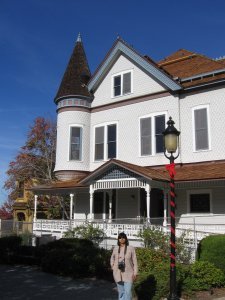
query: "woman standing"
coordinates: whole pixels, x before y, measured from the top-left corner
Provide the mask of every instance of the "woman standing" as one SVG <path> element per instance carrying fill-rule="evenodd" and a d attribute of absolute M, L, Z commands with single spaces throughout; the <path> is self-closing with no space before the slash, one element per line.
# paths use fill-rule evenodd
<path fill-rule="evenodd" d="M 122 232 L 118 236 L 118 246 L 114 247 L 110 262 L 113 273 L 114 279 L 117 285 L 119 296 L 118 300 L 132 300 L 132 286 L 133 282 L 136 278 L 138 270 L 137 264 L 137 260 L 135 250 L 133 247 L 128 245 L 129 243 L 126 234 Z"/>

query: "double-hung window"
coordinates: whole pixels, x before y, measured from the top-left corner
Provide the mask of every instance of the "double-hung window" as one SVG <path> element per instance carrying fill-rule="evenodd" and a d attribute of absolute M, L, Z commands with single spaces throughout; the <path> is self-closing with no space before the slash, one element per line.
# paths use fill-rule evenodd
<path fill-rule="evenodd" d="M 117 125 L 115 124 L 106 124 L 108 125 L 104 125 L 96 127 L 95 128 L 95 148 L 94 159 L 97 160 L 105 160 L 113 158 L 116 158 L 117 154 Z"/>
<path fill-rule="evenodd" d="M 159 153 L 162 153 L 164 150 L 163 141 L 163 137 L 162 133 L 165 129 L 165 114 L 160 114 L 162 115 L 155 115 L 144 117 L 140 119 L 140 152 L 141 156 L 152 155 Z"/>
<path fill-rule="evenodd" d="M 71 126 L 70 129 L 70 155 L 69 153 L 70 160 L 75 160 L 80 161 L 82 158 L 82 128 L 80 127 L 75 126 Z"/>
<path fill-rule="evenodd" d="M 194 133 L 194 151 L 204 150 L 208 150 L 209 148 L 209 125 L 208 110 L 208 106 L 205 107 L 193 108 L 193 113 Z"/>
<path fill-rule="evenodd" d="M 104 158 L 104 130 L 105 130 L 104 126 L 99 127 L 95 128 L 95 160 L 103 160 Z"/>
<path fill-rule="evenodd" d="M 112 97 L 115 97 L 125 95 L 131 93 L 132 93 L 132 72 L 130 71 L 126 71 L 115 75 L 114 74 L 112 78 L 113 80 L 113 88 Z"/>

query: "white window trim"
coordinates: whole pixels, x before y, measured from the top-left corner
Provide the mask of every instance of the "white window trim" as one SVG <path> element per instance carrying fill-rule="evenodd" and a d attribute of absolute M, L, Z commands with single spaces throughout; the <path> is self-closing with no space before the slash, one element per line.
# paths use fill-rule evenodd
<path fill-rule="evenodd" d="M 192 108 L 192 128 L 193 146 L 193 152 L 199 153 L 197 152 L 203 152 L 210 151 L 211 149 L 211 136 L 210 127 L 211 129 L 210 123 L 209 108 L 209 104 L 205 105 L 200 105 L 193 107 Z M 196 150 L 196 146 L 195 129 L 195 121 L 194 114 L 195 110 L 205 109 L 206 107 L 207 115 L 208 133 L 208 141 L 209 145 L 208 149 L 204 149 Z"/>
<path fill-rule="evenodd" d="M 130 69 L 123 71 L 113 74 L 112 73 L 111 80 L 111 98 L 116 98 L 132 94 L 133 92 L 133 69 Z M 131 92 L 129 93 L 124 94 L 122 93 L 123 87 L 123 74 L 125 74 L 126 73 L 131 73 Z M 120 75 L 121 77 L 121 94 L 117 96 L 114 96 L 114 77 L 118 76 Z"/>
<path fill-rule="evenodd" d="M 110 122 L 106 122 L 93 126 L 93 162 L 102 162 L 110 160 L 107 157 L 107 132 L 107 126 L 112 125 L 116 125 L 116 152 L 117 156 L 115 158 L 116 160 L 118 156 L 118 138 L 119 134 L 118 125 L 118 121 L 114 121 Z M 95 160 L 95 129 L 99 127 L 104 127 L 104 156 L 102 160 Z"/>
<path fill-rule="evenodd" d="M 197 189 L 195 190 L 188 190 L 187 193 L 187 213 L 190 215 L 204 215 L 213 214 L 213 210 L 212 197 L 212 190 L 210 189 Z M 204 212 L 200 213 L 192 213 L 190 210 L 190 195 L 192 194 L 209 194 L 210 198 L 210 212 L 202 213 Z"/>
<path fill-rule="evenodd" d="M 155 122 L 153 121 L 156 116 L 165 115 L 165 127 L 166 129 L 166 124 L 168 117 L 168 112 L 166 111 L 162 111 L 164 112 L 160 112 L 144 115 L 140 117 L 139 118 L 139 157 L 143 157 L 141 158 L 148 157 L 158 155 L 164 155 L 164 153 L 156 153 L 156 148 L 155 131 Z M 146 118 L 151 118 L 152 132 L 153 133 L 152 136 L 152 154 L 145 155 L 141 155 L 141 119 L 145 119 Z"/>
<path fill-rule="evenodd" d="M 83 128 L 84 126 L 80 124 L 70 124 L 69 127 L 69 132 L 68 137 L 69 135 L 68 142 L 68 155 L 67 153 L 68 160 L 66 161 L 71 162 L 79 162 L 77 163 L 83 162 L 83 143 L 84 137 L 83 139 L 84 132 Z M 81 159 L 79 160 L 74 160 L 70 159 L 70 154 L 71 138 L 71 128 L 74 128 L 72 127 L 77 127 L 81 128 L 81 134 L 82 132 L 81 141 L 81 150 L 80 148 L 81 152 Z"/>

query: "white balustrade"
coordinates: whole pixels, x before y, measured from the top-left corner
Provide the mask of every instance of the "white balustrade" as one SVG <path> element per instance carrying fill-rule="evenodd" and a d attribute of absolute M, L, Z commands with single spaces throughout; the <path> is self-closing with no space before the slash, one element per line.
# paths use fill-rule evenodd
<path fill-rule="evenodd" d="M 33 231 L 35 235 L 49 234 L 57 236 L 57 238 L 62 237 L 65 232 L 76 227 L 90 222 L 94 226 L 104 230 L 107 237 L 116 239 L 120 232 L 125 232 L 130 240 L 140 240 L 138 234 L 145 228 L 157 229 L 170 234 L 170 228 L 168 222 L 166 227 L 159 224 L 163 224 L 163 220 L 155 219 L 155 223 L 159 223 L 157 226 L 151 218 L 151 224 L 144 219 L 139 217 L 140 218 L 126 219 L 116 219 L 112 220 L 106 219 L 107 220 L 99 219 L 84 219 L 60 220 L 35 220 L 33 224 Z M 179 222 L 177 222 L 176 231 L 176 238 L 182 238 L 186 245 L 195 250 L 200 240 L 209 235 L 216 234 L 225 234 L 225 222 L 217 224 L 217 220 L 222 220 L 225 216 L 219 216 L 215 216 L 215 220 L 211 216 L 210 224 L 201 222 L 201 217 L 186 217 L 179 218 Z"/>

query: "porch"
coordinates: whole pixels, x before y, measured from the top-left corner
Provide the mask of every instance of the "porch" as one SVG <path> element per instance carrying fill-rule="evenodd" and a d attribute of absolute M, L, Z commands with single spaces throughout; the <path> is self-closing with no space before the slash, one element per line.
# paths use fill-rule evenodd
<path fill-rule="evenodd" d="M 165 170 L 142 167 L 116 160 L 110 160 L 80 181 L 57 182 L 48 186 L 37 186 L 32 189 L 35 194 L 34 207 L 33 232 L 36 236 L 53 235 L 57 238 L 61 238 L 66 231 L 75 227 L 89 222 L 105 231 L 107 238 L 115 243 L 119 232 L 125 232 L 128 236 L 131 243 L 135 242 L 137 246 L 141 246 L 142 242 L 138 236 L 139 232 L 146 228 L 156 228 L 169 233 L 170 227 L 169 181 Z M 179 166 L 176 176 L 177 180 L 176 185 L 176 237 L 183 237 L 187 246 L 196 249 L 199 241 L 207 235 L 218 234 L 225 234 L 225 207 L 223 203 L 225 188 L 225 180 L 217 177 L 213 180 L 208 180 L 207 169 L 211 168 L 221 170 L 221 166 L 212 164 L 205 169 L 201 166 Z M 43 194 L 56 195 L 63 197 L 65 195 L 69 198 L 68 215 L 68 220 L 42 220 L 37 214 L 38 197 Z M 194 173 L 195 180 L 191 179 Z"/>
<path fill-rule="evenodd" d="M 225 234 L 225 214 L 218 215 L 204 216 L 199 215 L 197 216 L 182 216 L 176 219 L 176 237 L 182 237 L 186 246 L 196 251 L 199 242 L 206 236 L 220 234 Z M 95 219 L 90 221 L 93 226 L 104 230 L 107 239 L 112 241 L 107 245 L 110 246 L 115 245 L 118 233 L 122 232 L 126 233 L 131 243 L 136 246 L 143 246 L 142 240 L 137 236 L 141 231 L 147 228 L 160 230 L 169 234 L 170 232 L 170 225 L 168 221 L 166 226 L 160 225 L 163 224 L 163 217 L 160 223 L 158 218 L 154 220 L 153 218 L 150 224 L 146 218 L 128 218 L 126 219 L 117 219 L 109 220 Z M 62 238 L 65 232 L 81 225 L 89 223 L 87 220 L 42 220 L 40 219 L 33 222 L 33 234 L 36 236 L 40 236 L 49 235 L 57 238 L 55 239 Z"/>

